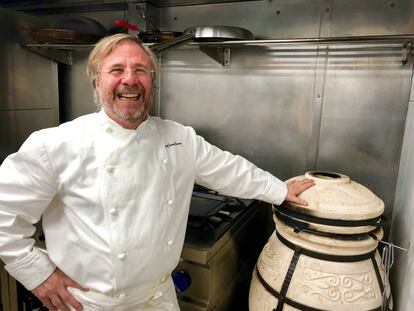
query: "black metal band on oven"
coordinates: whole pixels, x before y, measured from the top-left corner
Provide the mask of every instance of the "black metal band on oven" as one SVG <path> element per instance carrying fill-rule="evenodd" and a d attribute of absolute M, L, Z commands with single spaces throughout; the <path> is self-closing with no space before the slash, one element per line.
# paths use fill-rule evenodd
<path fill-rule="evenodd" d="M 301 254 L 302 248 L 298 247 L 296 247 L 293 255 L 283 283 L 281 289 L 280 296 L 280 300 L 279 298 L 278 303 L 274 311 L 282 311 L 284 303 L 285 303 L 286 296 L 290 283 L 298 261 Z"/>
<path fill-rule="evenodd" d="M 384 285 L 382 279 L 377 262 L 375 258 L 375 253 L 371 256 L 371 260 L 373 265 L 377 280 L 378 280 L 379 285 L 381 293 L 383 293 L 384 289 Z"/>
<path fill-rule="evenodd" d="M 297 302 L 290 299 L 286 297 L 284 297 L 284 303 L 285 303 L 290 306 L 303 311 L 323 311 L 323 310 L 315 308 L 310 307 Z M 280 293 L 278 292 L 274 289 L 264 280 L 256 265 L 256 273 L 259 280 L 262 285 L 269 293 L 275 297 L 280 301 L 281 297 Z"/>
<path fill-rule="evenodd" d="M 295 232 L 301 231 L 316 235 L 321 236 L 343 240 L 364 240 L 368 238 L 372 238 L 376 235 L 372 233 L 377 230 L 377 226 L 376 228 L 369 232 L 350 234 L 344 234 L 325 232 L 309 228 L 309 223 L 300 221 L 285 214 L 275 209 L 274 213 L 279 220 L 293 228 Z"/>
<path fill-rule="evenodd" d="M 375 258 L 375 254 L 376 253 L 372 254 L 371 259 L 374 269 L 376 276 L 380 289 L 381 293 L 384 293 L 384 286 L 380 272 L 377 262 Z M 386 310 L 390 311 L 391 309 L 390 310 L 389 297 L 386 302 Z"/>
<path fill-rule="evenodd" d="M 345 220 L 325 218 L 318 217 L 302 213 L 295 211 L 293 211 L 285 206 L 286 205 L 281 205 L 273 210 L 278 211 L 283 214 L 290 217 L 308 222 L 311 222 L 317 224 L 333 226 L 342 227 L 349 227 L 372 226 L 379 227 L 383 225 L 379 221 L 382 217 L 376 217 L 371 219 L 359 220 Z"/>
<path fill-rule="evenodd" d="M 322 260 L 336 262 L 357 262 L 366 260 L 371 258 L 372 254 L 376 255 L 375 254 L 375 250 L 374 250 L 370 252 L 358 255 L 347 256 L 337 255 L 331 255 L 317 252 L 302 248 L 301 254 L 306 255 L 306 256 Z M 297 246 L 291 242 L 286 239 L 276 231 L 276 234 L 278 238 L 284 245 L 293 250 L 295 250 Z"/>

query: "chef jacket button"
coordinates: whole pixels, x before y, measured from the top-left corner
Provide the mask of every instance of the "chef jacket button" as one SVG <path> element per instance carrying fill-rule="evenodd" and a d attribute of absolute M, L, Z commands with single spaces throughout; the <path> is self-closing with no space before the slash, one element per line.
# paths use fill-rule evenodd
<path fill-rule="evenodd" d="M 115 169 L 113 166 L 108 166 L 106 169 L 108 173 L 113 173 Z"/>
<path fill-rule="evenodd" d="M 113 132 L 113 131 L 111 127 L 108 127 L 106 130 L 107 133 L 110 134 Z"/>
<path fill-rule="evenodd" d="M 119 295 L 119 299 L 120 297 L 121 299 L 126 297 L 126 294 L 124 293 L 120 293 Z"/>
<path fill-rule="evenodd" d="M 122 260 L 126 258 L 126 254 L 124 253 L 120 253 L 122 254 L 118 254 L 117 258 L 118 256 L 118 259 Z"/>
<path fill-rule="evenodd" d="M 167 244 L 170 246 L 173 244 L 173 240 L 168 240 Z"/>
<path fill-rule="evenodd" d="M 168 205 L 172 205 L 173 203 L 173 199 L 172 201 L 171 199 L 167 201 Z"/>
<path fill-rule="evenodd" d="M 159 299 L 163 294 L 163 293 L 159 291 L 155 293 L 151 298 L 153 300 Z"/>
<path fill-rule="evenodd" d="M 167 164 L 168 163 L 168 159 L 164 158 L 166 159 L 163 159 L 162 163 L 163 161 L 163 164 Z"/>
<path fill-rule="evenodd" d="M 109 210 L 109 213 L 113 216 L 115 216 L 117 214 L 118 210 L 115 208 L 113 208 Z"/>

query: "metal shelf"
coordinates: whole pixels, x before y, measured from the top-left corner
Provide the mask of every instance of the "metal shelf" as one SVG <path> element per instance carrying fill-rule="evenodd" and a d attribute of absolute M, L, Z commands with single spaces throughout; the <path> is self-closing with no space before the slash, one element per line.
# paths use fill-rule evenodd
<path fill-rule="evenodd" d="M 363 44 L 400 43 L 412 43 L 414 40 L 414 34 L 406 34 L 404 35 L 384 35 L 362 36 L 333 37 L 311 38 L 291 38 L 281 39 L 259 40 L 228 41 L 220 42 L 198 42 L 197 45 L 205 45 L 224 46 L 228 47 L 235 46 L 244 46 L 248 45 L 252 46 L 269 45 L 305 45 L 336 44 L 352 43 L 355 44 Z"/>
<path fill-rule="evenodd" d="M 412 52 L 414 43 L 414 34 L 406 34 L 402 35 L 385 35 L 363 36 L 336 37 L 316 38 L 297 38 L 258 40 L 230 41 L 200 42 L 196 42 L 192 41 L 184 45 L 180 45 L 179 49 L 187 49 L 198 48 L 223 66 L 229 66 L 231 62 L 230 53 L 231 48 L 254 46 L 265 46 L 273 49 L 276 51 L 291 52 L 291 53 L 316 50 L 320 51 L 324 49 L 329 52 L 344 51 L 348 52 L 357 51 L 381 51 L 385 50 L 394 51 L 401 51 L 401 61 L 402 65 L 406 64 Z M 69 65 L 72 64 L 71 50 L 92 49 L 95 44 L 25 44 L 24 46 L 37 53 Z M 176 47 L 173 44 L 163 51 Z M 150 42 L 147 46 L 151 47 Z"/>
<path fill-rule="evenodd" d="M 414 43 L 414 34 L 407 34 L 405 35 L 386 35 L 364 36 L 337 37 L 317 38 L 298 38 L 259 40 L 232 41 L 216 42 L 192 42 L 188 46 L 194 45 L 224 66 L 229 66 L 231 62 L 230 57 L 230 48 L 236 47 L 257 46 L 263 46 L 271 48 L 274 51 L 296 53 L 294 52 L 324 51 L 332 53 L 337 52 L 377 51 L 400 51 L 401 55 L 401 62 L 403 66 L 408 62 L 408 58 L 411 54 Z"/>
<path fill-rule="evenodd" d="M 72 55 L 71 50 L 91 49 L 95 46 L 92 44 L 42 44 L 33 43 L 29 44 L 22 44 L 22 46 L 35 53 L 51 59 L 58 62 L 63 63 L 67 65 L 72 65 L 73 63 Z"/>

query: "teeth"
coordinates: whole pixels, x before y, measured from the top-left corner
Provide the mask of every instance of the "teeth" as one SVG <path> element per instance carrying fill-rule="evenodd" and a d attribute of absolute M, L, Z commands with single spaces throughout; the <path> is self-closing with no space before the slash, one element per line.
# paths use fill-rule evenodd
<path fill-rule="evenodd" d="M 133 97 L 137 97 L 139 95 L 137 94 L 121 94 L 122 97 L 133 98 Z"/>
<path fill-rule="evenodd" d="M 118 98 L 123 99 L 121 98 L 130 99 L 138 99 L 140 98 L 140 94 L 130 93 L 120 93 L 122 94 L 118 94 Z"/>

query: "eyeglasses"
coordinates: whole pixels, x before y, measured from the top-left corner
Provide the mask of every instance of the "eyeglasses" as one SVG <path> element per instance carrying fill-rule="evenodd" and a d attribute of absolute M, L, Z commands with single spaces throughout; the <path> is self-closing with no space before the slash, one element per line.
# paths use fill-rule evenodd
<path fill-rule="evenodd" d="M 120 67 L 116 67 L 114 68 L 113 68 L 108 71 L 102 71 L 98 72 L 98 74 L 103 73 L 111 76 L 115 78 L 121 78 L 125 77 L 128 73 L 129 72 L 135 77 L 137 78 L 146 76 L 150 76 L 153 77 L 155 72 L 154 70 L 151 70 L 145 67 L 137 67 L 131 70 L 128 70 L 124 68 Z"/>

